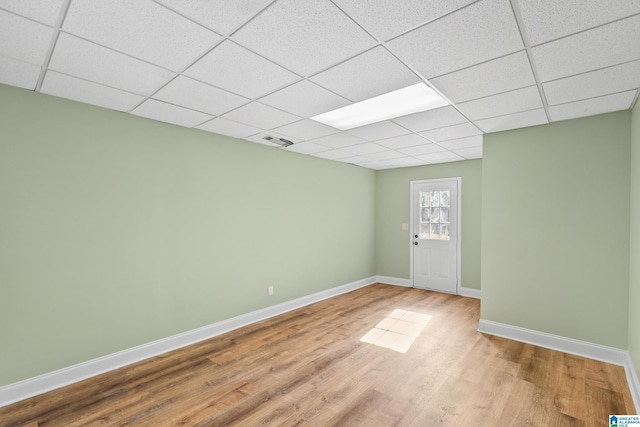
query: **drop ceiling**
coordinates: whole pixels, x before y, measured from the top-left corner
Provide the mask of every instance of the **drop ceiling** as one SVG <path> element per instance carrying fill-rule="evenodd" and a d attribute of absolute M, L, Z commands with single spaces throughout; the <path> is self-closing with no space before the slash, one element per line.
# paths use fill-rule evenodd
<path fill-rule="evenodd" d="M 281 149 L 374 169 L 383 169 L 482 158 L 482 134 L 633 108 L 640 88 L 640 0 L 189 0 L 0 0 L 0 82 L 152 119 L 268 145 L 267 135 L 294 141 L 294 145 Z M 428 84 L 449 102 L 448 106 L 344 131 L 309 120 L 312 116 L 421 82 Z"/>

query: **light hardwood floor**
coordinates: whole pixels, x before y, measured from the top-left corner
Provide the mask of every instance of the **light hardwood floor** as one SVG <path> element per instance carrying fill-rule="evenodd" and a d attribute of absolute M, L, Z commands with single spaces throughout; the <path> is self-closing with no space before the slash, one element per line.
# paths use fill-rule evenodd
<path fill-rule="evenodd" d="M 414 289 L 375 284 L 250 326 L 0 409 L 0 426 L 222 426 L 226 425 L 257 426 L 591 426 L 608 425 L 608 414 L 635 414 L 623 367 L 612 365 L 483 334 L 476 331 L 479 318 L 479 300 Z M 406 354 L 363 342 L 359 339 L 397 308 L 432 316 Z"/>

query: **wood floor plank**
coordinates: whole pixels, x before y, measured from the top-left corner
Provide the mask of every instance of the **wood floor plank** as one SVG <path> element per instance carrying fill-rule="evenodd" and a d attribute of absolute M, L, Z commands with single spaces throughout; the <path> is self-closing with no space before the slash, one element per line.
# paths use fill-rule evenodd
<path fill-rule="evenodd" d="M 635 414 L 624 368 L 476 332 L 480 312 L 478 300 L 428 291 L 377 284 L 330 299 L 93 378 L 0 409 L 0 426 L 54 427 L 61 426 L 335 426 L 400 426 L 460 425 L 577 426 L 606 425 L 609 414 Z M 431 317 L 405 353 L 360 341 L 362 337 L 398 308 Z"/>

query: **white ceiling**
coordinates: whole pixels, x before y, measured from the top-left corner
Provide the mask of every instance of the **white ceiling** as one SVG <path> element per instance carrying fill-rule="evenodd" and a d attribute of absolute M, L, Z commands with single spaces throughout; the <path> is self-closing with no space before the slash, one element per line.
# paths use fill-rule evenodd
<path fill-rule="evenodd" d="M 631 108 L 637 101 L 640 83 L 640 0 L 123 0 L 0 0 L 0 82 L 183 126 L 271 145 L 263 136 L 283 137 L 295 143 L 288 151 L 380 169 L 456 161 L 482 157 L 482 134 Z M 452 105 L 342 132 L 312 120 L 308 117 L 423 81 L 444 96 Z"/>

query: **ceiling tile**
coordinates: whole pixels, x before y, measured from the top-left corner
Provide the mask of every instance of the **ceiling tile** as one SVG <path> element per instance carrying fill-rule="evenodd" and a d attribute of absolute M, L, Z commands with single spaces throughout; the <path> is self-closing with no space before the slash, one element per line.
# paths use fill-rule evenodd
<path fill-rule="evenodd" d="M 393 159 L 388 161 L 391 165 L 399 167 L 404 167 L 417 166 L 426 164 L 428 163 L 424 161 L 416 158 L 410 157 L 407 157 L 403 158 Z"/>
<path fill-rule="evenodd" d="M 553 105 L 591 98 L 636 88 L 640 86 L 640 60 L 635 61 L 591 72 L 549 82 L 542 85 L 549 105 Z"/>
<path fill-rule="evenodd" d="M 145 95 L 150 95 L 176 75 L 172 72 L 75 37 L 61 33 L 50 61 L 49 68 L 64 73 L 130 92 Z"/>
<path fill-rule="evenodd" d="M 631 104 L 635 98 L 637 90 L 633 90 L 616 94 L 580 101 L 548 107 L 552 121 L 557 121 L 583 117 L 610 112 L 622 110 L 630 108 Z"/>
<path fill-rule="evenodd" d="M 233 35 L 233 39 L 252 50 L 265 56 L 303 76 L 308 76 L 368 49 L 376 43 L 371 37 L 328 0 L 279 0 Z"/>
<path fill-rule="evenodd" d="M 401 5 L 392 0 L 336 0 L 337 4 L 380 41 L 387 40 L 410 29 L 438 18 L 470 3 L 475 0 L 404 0 Z"/>
<path fill-rule="evenodd" d="M 429 154 L 424 155 L 416 156 L 418 159 L 423 160 L 430 163 L 440 163 L 456 161 L 464 160 L 463 158 L 449 151 L 445 151 L 441 152 Z"/>
<path fill-rule="evenodd" d="M 448 106 L 436 109 L 412 114 L 394 119 L 395 122 L 415 132 L 419 132 L 428 130 L 467 122 L 467 119 L 458 111 L 453 106 Z"/>
<path fill-rule="evenodd" d="M 0 56 L 0 83 L 19 87 L 31 90 L 34 90 L 38 80 L 41 69 L 40 66 L 16 60 L 8 57 Z"/>
<path fill-rule="evenodd" d="M 299 77 L 270 61 L 228 40 L 222 43 L 184 72 L 184 74 L 226 90 L 251 98 L 256 98 L 293 82 Z"/>
<path fill-rule="evenodd" d="M 418 134 L 409 134 L 403 136 L 395 137 L 377 141 L 375 142 L 378 144 L 391 149 L 397 149 L 409 147 L 418 145 L 422 145 L 426 143 L 432 143 Z"/>
<path fill-rule="evenodd" d="M 300 118 L 290 114 L 256 102 L 252 102 L 235 110 L 225 114 L 224 117 L 225 118 L 252 126 L 264 129 L 272 129 L 299 120 Z"/>
<path fill-rule="evenodd" d="M 152 96 L 153 98 L 185 107 L 191 109 L 214 115 L 220 115 L 249 102 L 249 99 L 233 94 L 183 76 L 179 76 L 169 83 Z"/>
<path fill-rule="evenodd" d="M 337 159 L 336 158 L 337 161 L 352 164 L 356 164 L 365 163 L 370 161 L 371 160 L 366 157 L 362 156 L 354 156 L 345 158 Z"/>
<path fill-rule="evenodd" d="M 130 1 L 126 0 L 85 0 L 71 2 L 63 26 L 64 30 L 100 44 L 167 68 L 174 71 L 181 71 L 220 40 L 220 36 L 149 0 Z"/>
<path fill-rule="evenodd" d="M 407 155 L 413 156 L 429 154 L 437 152 L 447 151 L 435 143 L 426 143 L 421 145 L 405 148 L 396 150 Z"/>
<path fill-rule="evenodd" d="M 343 132 L 323 137 L 313 140 L 314 143 L 331 148 L 341 148 L 366 142 L 362 139 L 356 137 Z"/>
<path fill-rule="evenodd" d="M 502 0 L 484 0 L 474 4 L 390 41 L 387 46 L 403 60 L 428 79 L 523 49 L 523 44 L 514 15 L 509 2 Z"/>
<path fill-rule="evenodd" d="M 387 151 L 387 148 L 373 143 L 369 142 L 363 144 L 355 145 L 343 148 L 343 150 L 354 155 L 365 155 Z"/>
<path fill-rule="evenodd" d="M 181 126 L 189 127 L 193 127 L 212 118 L 211 116 L 203 113 L 155 100 L 149 99 L 131 112 L 132 114 L 164 122 L 171 123 Z"/>
<path fill-rule="evenodd" d="M 23 0 L 0 0 L 0 8 L 11 11 L 22 16 L 30 18 L 48 25 L 53 26 L 57 23 L 58 17 L 60 13 L 63 0 L 31 0 L 27 1 Z"/>
<path fill-rule="evenodd" d="M 262 132 L 262 129 L 257 128 L 222 118 L 216 118 L 196 127 L 199 129 L 224 135 L 231 136 L 237 138 L 244 138 Z"/>
<path fill-rule="evenodd" d="M 466 159 L 473 159 L 482 158 L 483 152 L 483 151 L 482 147 L 475 147 L 473 148 L 468 148 L 456 150 L 452 151 L 456 154 Z"/>
<path fill-rule="evenodd" d="M 389 150 L 385 151 L 374 153 L 367 154 L 366 157 L 367 157 L 374 160 L 385 160 L 394 159 L 402 157 L 405 157 L 406 155 L 397 151 L 393 150 Z"/>
<path fill-rule="evenodd" d="M 629 18 L 532 48 L 532 52 L 539 78 L 544 82 L 572 75 L 586 72 L 634 60 L 640 59 L 640 43 L 631 41 L 640 39 L 640 15 L 633 17 Z"/>
<path fill-rule="evenodd" d="M 353 135 L 369 141 L 374 141 L 408 134 L 410 131 L 396 124 L 389 120 L 380 122 L 348 130 L 347 132 Z"/>
<path fill-rule="evenodd" d="M 481 147 L 483 143 L 483 136 L 481 135 L 474 136 L 457 139 L 444 141 L 437 144 L 448 150 L 453 150 L 466 148 Z"/>
<path fill-rule="evenodd" d="M 526 52 L 522 51 L 507 56 L 435 79 L 431 83 L 453 102 L 458 103 L 504 92 L 536 84 Z"/>
<path fill-rule="evenodd" d="M 300 153 L 305 154 L 312 154 L 331 150 L 326 147 L 316 144 L 309 142 L 301 142 L 288 147 L 287 146 L 287 151 L 291 151 Z"/>
<path fill-rule="evenodd" d="M 268 136 L 270 137 L 281 138 L 287 139 L 295 144 L 300 141 L 294 139 L 290 139 L 283 135 L 274 132 L 270 130 L 271 131 L 265 131 L 258 134 L 254 135 L 244 138 L 246 140 L 270 146 L 282 147 L 279 145 L 264 138 Z"/>
<path fill-rule="evenodd" d="M 12 58 L 21 61 L 42 66 L 50 45 L 53 33 L 52 29 L 45 26 L 0 10 L 0 55 Z"/>
<path fill-rule="evenodd" d="M 221 34 L 226 34 L 237 28 L 246 22 L 253 16 L 274 0 L 202 0 L 198 1 L 188 0 L 156 0 L 159 2 L 173 9 Z"/>
<path fill-rule="evenodd" d="M 339 130 L 315 121 L 313 120 L 305 119 L 274 129 L 278 132 L 302 140 L 307 140 L 317 138 L 340 132 Z"/>
<path fill-rule="evenodd" d="M 46 74 L 42 85 L 41 92 L 48 94 L 102 107 L 120 111 L 127 111 L 134 107 L 144 100 L 144 97 L 127 92 L 83 80 L 62 74 L 49 70 Z"/>
<path fill-rule="evenodd" d="M 463 103 L 458 104 L 458 108 L 472 121 L 525 111 L 543 107 L 538 87 L 535 85 L 524 88 Z"/>
<path fill-rule="evenodd" d="M 311 78 L 311 80 L 353 101 L 357 102 L 399 89 L 420 82 L 419 77 L 399 61 L 384 48 L 379 46 L 356 57 L 340 64 Z"/>
<path fill-rule="evenodd" d="M 358 163 L 358 165 L 367 168 L 377 170 L 385 169 L 389 168 L 393 168 L 394 166 L 382 161 L 368 161 L 370 162 L 366 162 Z"/>
<path fill-rule="evenodd" d="M 260 102 L 280 109 L 302 117 L 309 117 L 345 106 L 352 102 L 335 94 L 307 80 L 303 80 L 299 82 L 264 97 L 259 100 Z"/>
<path fill-rule="evenodd" d="M 640 2 L 635 0 L 519 0 L 517 2 L 520 10 L 526 34 L 531 45 L 536 45 L 574 33 L 581 31 L 638 13 L 640 13 Z"/>
<path fill-rule="evenodd" d="M 544 109 L 542 108 L 527 111 L 480 120 L 475 122 L 477 126 L 481 128 L 485 132 L 495 132 L 538 125 L 547 124 L 548 120 Z"/>
<path fill-rule="evenodd" d="M 432 140 L 437 142 L 460 138 L 477 135 L 480 135 L 482 132 L 476 128 L 477 127 L 470 123 L 461 124 L 422 132 L 420 134 Z"/>
<path fill-rule="evenodd" d="M 353 156 L 353 154 L 347 152 L 342 150 L 336 149 L 332 150 L 330 150 L 319 152 L 313 153 L 312 155 L 316 157 L 319 157 L 332 160 L 336 160 Z"/>

